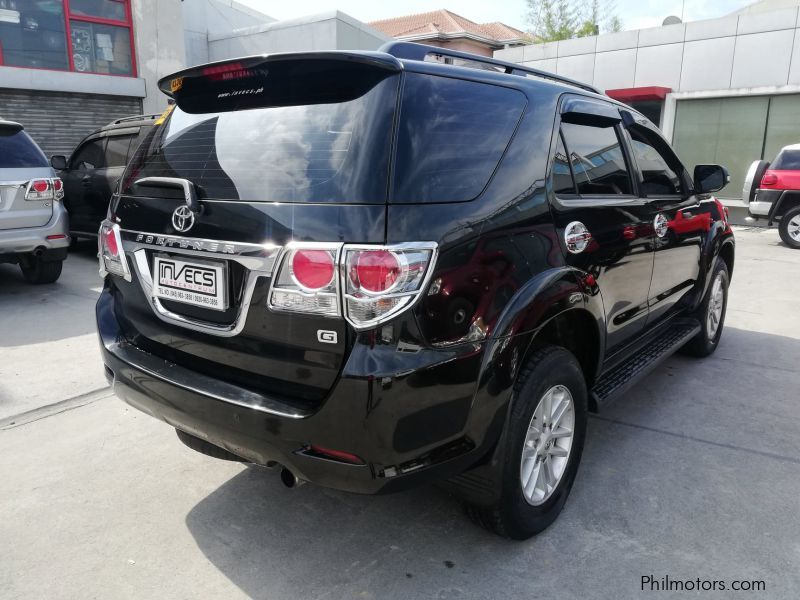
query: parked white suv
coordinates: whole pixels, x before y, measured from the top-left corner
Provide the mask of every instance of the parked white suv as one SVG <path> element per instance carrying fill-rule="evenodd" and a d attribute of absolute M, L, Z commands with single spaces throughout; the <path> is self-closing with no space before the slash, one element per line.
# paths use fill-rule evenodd
<path fill-rule="evenodd" d="M 28 135 L 21 124 L 0 119 L 0 263 L 15 263 L 19 265 L 26 280 L 32 283 L 53 283 L 59 278 L 70 241 L 67 212 L 61 201 L 64 195 L 62 182 L 39 147 Z"/>

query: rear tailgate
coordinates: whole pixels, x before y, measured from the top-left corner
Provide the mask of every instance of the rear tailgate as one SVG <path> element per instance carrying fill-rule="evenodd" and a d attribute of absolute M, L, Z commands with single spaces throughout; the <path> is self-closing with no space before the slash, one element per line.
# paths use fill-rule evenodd
<path fill-rule="evenodd" d="M 130 281 L 113 277 L 116 312 L 126 337 L 137 346 L 184 366 L 299 405 L 315 406 L 334 384 L 348 351 L 349 331 L 342 318 L 269 310 L 267 299 L 277 259 L 290 242 L 384 243 L 391 132 L 399 82 L 396 64 L 373 64 L 339 53 L 251 59 L 187 71 L 162 83 L 174 93 L 178 106 L 143 142 L 125 173 L 120 192 L 112 204 L 113 218 L 118 225 L 130 268 Z M 217 284 L 202 289 L 208 296 L 185 292 L 187 268 L 194 281 L 207 276 Z M 170 300 L 155 289 L 166 280 Z"/>

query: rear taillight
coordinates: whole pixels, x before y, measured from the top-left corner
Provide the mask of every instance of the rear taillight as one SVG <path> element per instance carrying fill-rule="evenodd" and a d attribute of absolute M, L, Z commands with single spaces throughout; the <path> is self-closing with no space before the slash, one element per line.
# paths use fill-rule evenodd
<path fill-rule="evenodd" d="M 29 201 L 61 200 L 64 194 L 62 181 L 58 178 L 50 179 L 37 179 L 31 180 L 27 183 L 25 195 L 25 199 Z"/>
<path fill-rule="evenodd" d="M 60 178 L 55 178 L 52 180 L 55 200 L 59 200 L 63 199 L 64 195 L 63 183 Z"/>
<path fill-rule="evenodd" d="M 764 174 L 760 183 L 759 187 L 764 188 L 772 188 L 777 186 L 779 182 L 779 178 L 777 174 L 773 171 L 768 170 Z"/>
<path fill-rule="evenodd" d="M 104 277 L 109 273 L 122 277 L 128 281 L 132 280 L 122 245 L 119 226 L 108 221 L 104 221 L 101 225 L 98 236 L 98 240 L 100 275 Z"/>
<path fill-rule="evenodd" d="M 336 316 L 340 315 L 338 285 L 335 275 L 341 244 L 319 244 L 309 243 L 300 245 L 290 244 L 283 254 L 269 297 L 269 305 L 274 310 Z"/>
<path fill-rule="evenodd" d="M 380 248 L 345 246 L 342 259 L 344 266 L 344 317 L 357 328 L 368 328 L 379 324 L 394 316 L 411 305 L 418 296 L 427 275 L 431 269 L 436 245 L 426 244 L 409 244 L 405 245 Z"/>
<path fill-rule="evenodd" d="M 436 243 L 416 243 L 387 246 L 293 243 L 288 246 L 279 262 L 268 302 L 271 310 L 316 314 L 334 317 L 343 316 L 358 330 L 376 326 L 411 306 L 421 291 L 432 269 L 436 250 Z"/>

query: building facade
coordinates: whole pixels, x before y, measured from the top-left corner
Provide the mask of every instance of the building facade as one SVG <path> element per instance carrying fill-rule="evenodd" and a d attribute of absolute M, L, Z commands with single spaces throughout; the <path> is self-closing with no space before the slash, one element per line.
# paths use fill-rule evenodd
<path fill-rule="evenodd" d="M 731 173 L 731 182 L 721 194 L 733 200 L 740 198 L 745 173 L 752 161 L 760 159 L 772 160 L 783 145 L 800 142 L 800 6 L 787 6 L 776 10 L 755 10 L 749 7 L 740 12 L 721 18 L 500 50 L 493 54 L 497 58 L 550 71 L 589 83 L 640 110 L 660 126 L 686 164 L 715 163 L 726 165 Z"/>
<path fill-rule="evenodd" d="M 156 84 L 161 77 L 189 66 L 246 55 L 291 51 L 347 49 L 375 50 L 390 38 L 339 11 L 281 22 L 232 0 L 26 0 L 0 0 L 0 118 L 21 122 L 47 155 L 70 153 L 84 136 L 120 117 L 141 114 L 161 114 L 168 101 Z"/>

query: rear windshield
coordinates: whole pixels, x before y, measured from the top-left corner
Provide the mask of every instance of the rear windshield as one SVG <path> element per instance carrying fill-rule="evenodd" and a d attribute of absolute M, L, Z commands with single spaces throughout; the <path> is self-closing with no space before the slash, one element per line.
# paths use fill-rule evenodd
<path fill-rule="evenodd" d="M 0 127 L 0 168 L 14 168 L 47 167 L 49 163 L 43 153 L 28 135 L 23 131 L 13 131 L 5 130 Z"/>
<path fill-rule="evenodd" d="M 779 153 L 774 162 L 770 165 L 770 169 L 775 170 L 800 170 L 800 150 L 784 150 Z"/>
<path fill-rule="evenodd" d="M 386 199 L 392 123 L 399 77 L 392 76 L 384 79 L 363 95 L 351 101 L 258 108 L 216 113 L 190 114 L 176 107 L 160 133 L 148 147 L 141 146 L 126 177 L 124 193 L 134 193 L 134 181 L 143 177 L 170 177 L 188 179 L 198 186 L 199 198 L 257 201 L 339 203 L 384 203 Z"/>
<path fill-rule="evenodd" d="M 169 192 L 136 187 L 135 181 L 144 177 L 170 177 L 188 179 L 197 186 L 199 198 L 253 201 L 315 203 L 415 203 L 468 201 L 478 196 L 488 183 L 510 141 L 526 103 L 525 95 L 518 91 L 487 84 L 436 76 L 406 73 L 399 117 L 393 183 L 389 181 L 392 138 L 400 75 L 387 75 L 359 97 L 341 102 L 303 92 L 308 103 L 287 105 L 205 112 L 206 104 L 186 104 L 183 111 L 177 107 L 150 143 L 143 144 L 130 164 L 123 186 L 123 194 L 162 195 Z"/>

